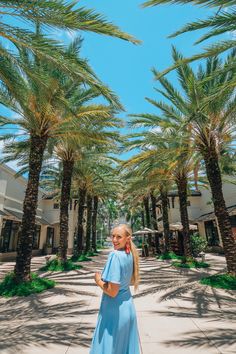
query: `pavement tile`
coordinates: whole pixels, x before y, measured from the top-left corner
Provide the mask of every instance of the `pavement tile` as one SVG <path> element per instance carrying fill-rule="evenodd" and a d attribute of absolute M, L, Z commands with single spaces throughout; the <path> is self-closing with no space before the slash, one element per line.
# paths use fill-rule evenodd
<path fill-rule="evenodd" d="M 141 281 L 138 293 L 133 292 L 143 353 L 143 354 L 236 354 L 235 292 L 229 292 L 199 285 L 198 280 L 204 275 L 211 274 L 223 269 L 225 265 L 224 257 L 212 255 L 206 255 L 206 259 L 213 267 L 209 270 L 179 270 L 172 267 L 169 261 L 163 262 L 154 258 L 140 259 Z M 88 354 L 92 336 L 96 323 L 102 292 L 95 284 L 93 279 L 95 270 L 101 270 L 106 260 L 108 251 L 94 257 L 92 262 L 83 262 L 83 268 L 77 271 L 52 273 L 48 272 L 47 277 L 56 280 L 57 284 L 55 288 L 43 293 L 25 298 L 4 299 L 0 297 L 0 354 L 7 354 L 61 354 Z M 0 277 L 13 268 L 14 262 L 0 264 Z M 32 261 L 32 269 L 36 269 L 45 263 L 45 257 L 35 257 Z"/>

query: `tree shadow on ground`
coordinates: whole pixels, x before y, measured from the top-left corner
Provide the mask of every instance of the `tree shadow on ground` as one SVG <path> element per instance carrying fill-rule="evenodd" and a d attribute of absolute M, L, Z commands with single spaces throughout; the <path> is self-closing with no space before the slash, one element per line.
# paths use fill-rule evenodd
<path fill-rule="evenodd" d="M 91 308 L 90 303 L 92 297 L 96 297 L 95 291 L 96 285 L 93 279 L 94 275 L 94 265 L 91 265 L 82 270 L 76 270 L 69 272 L 39 272 L 40 276 L 55 280 L 58 284 L 53 288 L 39 294 L 35 294 L 27 297 L 0 298 L 0 352 L 4 350 L 11 351 L 11 350 L 23 352 L 28 348 L 46 348 L 51 345 L 65 346 L 65 352 L 70 347 L 76 346 L 89 347 L 91 342 L 92 334 L 94 327 L 94 315 L 98 312 L 97 308 Z M 34 262 L 32 267 L 36 268 L 42 266 L 43 262 Z M 5 264 L 4 271 L 8 271 L 12 265 Z M 96 268 L 104 264 L 102 261 L 97 264 Z"/>
<path fill-rule="evenodd" d="M 210 345 L 211 347 L 214 346 L 218 349 L 219 348 L 222 350 L 228 350 L 231 346 L 229 353 L 235 353 L 236 347 L 235 348 L 236 338 L 236 333 L 235 329 L 222 327 L 215 329 L 211 330 L 207 330 L 207 334 L 205 336 L 201 330 L 193 332 L 185 332 L 185 338 L 175 339 L 176 340 L 165 341 L 164 343 L 167 347 L 188 348 L 192 349 L 194 348 L 204 348 Z M 207 354 L 207 348 L 206 351 Z M 219 352 L 222 353 L 222 351 Z"/>

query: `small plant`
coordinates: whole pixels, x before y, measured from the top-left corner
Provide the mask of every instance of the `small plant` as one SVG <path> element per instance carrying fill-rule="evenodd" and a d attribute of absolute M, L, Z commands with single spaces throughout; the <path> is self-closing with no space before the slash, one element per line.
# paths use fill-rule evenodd
<path fill-rule="evenodd" d="M 74 264 L 71 259 L 70 259 L 65 262 L 60 261 L 58 258 L 57 258 L 50 261 L 44 266 L 39 269 L 42 271 L 69 271 L 78 269 L 83 268 L 81 267 L 83 266 Z"/>
<path fill-rule="evenodd" d="M 214 275 L 200 279 L 200 283 L 204 285 L 208 285 L 212 287 L 225 289 L 230 290 L 236 290 L 236 277 L 233 276 L 228 274 L 221 274 L 217 275 Z"/>
<path fill-rule="evenodd" d="M 14 273 L 8 273 L 0 284 L 0 295 L 5 297 L 22 296 L 28 296 L 35 293 L 39 293 L 45 290 L 52 288 L 56 285 L 55 281 L 51 280 L 41 277 L 34 273 L 31 273 L 31 280 L 26 282 L 16 283 Z"/>
<path fill-rule="evenodd" d="M 177 255 L 173 252 L 169 252 L 162 254 L 156 257 L 161 260 L 168 260 L 175 259 L 182 260 L 183 258 L 183 256 L 179 256 Z"/>
<path fill-rule="evenodd" d="M 205 238 L 201 237 L 198 233 L 193 233 L 195 234 L 191 235 L 190 241 L 191 245 L 192 253 L 194 257 L 197 257 L 200 253 L 205 251 L 207 246 L 207 242 Z"/>
<path fill-rule="evenodd" d="M 81 256 L 72 256 L 71 259 L 72 262 L 83 262 L 92 261 L 92 258 L 87 257 L 87 255 L 83 254 L 79 255 Z"/>
<path fill-rule="evenodd" d="M 208 263 L 195 261 L 193 260 L 188 260 L 185 262 L 172 262 L 172 266 L 173 266 L 180 268 L 208 268 L 210 265 Z"/>

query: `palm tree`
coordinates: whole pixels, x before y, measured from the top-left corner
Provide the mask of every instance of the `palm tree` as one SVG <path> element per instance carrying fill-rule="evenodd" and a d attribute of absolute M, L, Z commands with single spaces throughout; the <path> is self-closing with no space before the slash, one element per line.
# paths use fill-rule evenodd
<path fill-rule="evenodd" d="M 15 124 L 23 129 L 29 136 L 30 149 L 29 154 L 29 167 L 28 182 L 23 207 L 22 230 L 19 240 L 15 271 L 16 281 L 28 280 L 30 277 L 30 264 L 32 252 L 32 237 L 34 230 L 36 209 L 37 205 L 39 180 L 45 149 L 49 140 L 62 134 L 78 135 L 79 131 L 75 129 L 77 120 L 90 118 L 94 116 L 94 111 L 84 112 L 82 110 L 76 113 L 73 109 L 72 102 L 69 103 L 71 89 L 76 87 L 76 83 L 71 81 L 68 77 L 49 63 L 42 62 L 39 64 L 38 60 L 31 59 L 25 50 L 21 52 L 22 59 L 34 72 L 44 77 L 45 86 L 41 88 L 30 76 L 21 74 L 17 67 L 12 67 L 11 71 L 17 79 L 17 87 L 10 92 L 1 87 L 0 98 L 1 103 L 19 115 L 19 118 L 13 120 L 1 117 L 1 125 Z M 79 41 L 76 41 L 68 48 L 66 56 L 74 58 L 78 56 Z M 70 115 L 65 117 L 65 113 L 71 110 Z M 99 115 L 99 108 L 95 113 Z M 76 99 L 75 94 L 72 98 Z"/>
<path fill-rule="evenodd" d="M 200 43 L 210 38 L 215 37 L 230 32 L 232 33 L 232 37 L 229 39 L 219 41 L 209 46 L 201 53 L 193 56 L 189 58 L 185 58 L 184 61 L 185 63 L 193 61 L 198 59 L 212 57 L 231 49 L 235 49 L 236 42 L 234 38 L 233 39 L 233 34 L 236 29 L 236 15 L 234 7 L 236 5 L 236 1 L 226 0 L 222 1 L 214 0 L 192 0 L 188 1 L 184 0 L 179 0 L 175 1 L 171 0 L 149 0 L 144 3 L 144 7 L 161 5 L 162 4 L 187 4 L 191 3 L 195 5 L 203 5 L 207 6 L 211 8 L 217 8 L 217 12 L 205 20 L 193 22 L 187 24 L 182 28 L 174 33 L 169 37 L 174 37 L 180 34 L 187 32 L 204 29 L 209 29 L 209 31 L 200 38 L 196 43 Z M 164 71 L 162 74 L 165 74 L 182 64 L 179 62 L 173 66 Z M 229 68 L 225 68 L 225 70 L 229 70 L 233 65 L 234 69 L 236 65 L 234 60 L 231 64 Z"/>
<path fill-rule="evenodd" d="M 76 137 L 72 138 L 71 133 L 67 136 L 63 136 L 58 142 L 56 149 L 57 156 L 62 160 L 63 167 L 62 172 L 62 176 L 60 218 L 60 236 L 59 257 L 64 263 L 66 260 L 68 232 L 68 210 L 73 172 L 75 161 L 79 159 L 83 159 L 83 148 L 92 149 L 95 145 L 97 149 L 114 144 L 115 134 L 111 135 L 111 132 L 104 131 L 104 127 L 113 128 L 119 126 L 118 120 L 113 116 L 113 110 L 106 106 L 101 106 L 89 105 L 81 107 L 78 99 L 78 105 L 77 114 L 83 112 L 84 117 L 93 114 L 91 119 L 86 118 L 87 121 L 79 120 L 77 124 L 74 124 L 74 128 L 78 130 Z M 91 202 L 90 193 L 87 196 L 89 206 L 91 206 Z M 89 213 L 88 214 L 88 221 L 89 219 L 90 211 L 88 206 Z"/>
<path fill-rule="evenodd" d="M 1 50 L 0 80 L 11 90 L 12 84 L 17 82 L 9 74 L 9 69 L 13 66 L 18 66 L 36 79 L 38 77 L 32 73 L 24 62 L 20 61 L 18 57 L 18 49 L 23 48 L 28 49 L 32 54 L 52 62 L 68 73 L 75 75 L 76 74 L 81 78 L 85 75 L 89 79 L 89 72 L 82 62 L 75 72 L 73 69 L 73 60 L 63 54 L 63 45 L 54 39 L 50 39 L 48 35 L 50 28 L 69 31 L 88 31 L 120 38 L 135 43 L 139 43 L 133 37 L 123 32 L 116 26 L 109 22 L 101 15 L 90 9 L 74 7 L 76 2 L 60 0 L 39 0 L 33 4 L 27 0 L 0 0 L 0 6 L 1 10 L 0 35 L 2 39 Z M 32 24 L 38 26 L 40 25 L 45 32 L 37 31 L 36 35 L 32 30 Z M 10 49 L 7 48 L 10 41 Z"/>
<path fill-rule="evenodd" d="M 236 270 L 236 246 L 232 233 L 229 215 L 226 206 L 222 189 L 222 179 L 220 167 L 220 163 L 221 153 L 226 149 L 230 149 L 234 135 L 235 123 L 235 112 L 236 108 L 234 100 L 234 88 L 231 84 L 235 79 L 235 69 L 228 73 L 224 69 L 235 56 L 233 52 L 223 63 L 219 58 L 209 58 L 206 63 L 205 67 L 200 66 L 196 75 L 188 64 L 184 64 L 177 69 L 178 77 L 182 92 L 179 92 L 167 79 L 162 77 L 159 80 L 163 90 L 157 90 L 167 99 L 168 103 L 160 101 L 148 100 L 152 103 L 164 114 L 155 117 L 157 126 L 174 126 L 176 130 L 188 132 L 190 139 L 190 149 L 198 152 L 203 160 L 205 165 L 207 177 L 211 188 L 215 214 L 217 218 L 224 248 L 228 270 L 230 273 L 235 274 Z M 183 57 L 174 49 L 173 54 L 174 64 L 181 61 Z M 227 84 L 227 90 L 222 91 L 220 96 L 215 94 L 223 84 Z M 153 122 L 149 121 L 149 126 L 153 126 Z"/>
<path fill-rule="evenodd" d="M 180 216 L 183 227 L 184 253 L 186 257 L 191 257 L 189 226 L 189 222 L 187 206 L 187 183 L 189 175 L 193 167 L 192 154 L 192 150 L 190 155 L 188 151 L 188 145 L 182 132 L 178 135 L 176 132 L 176 127 L 173 127 L 173 130 L 164 131 L 160 132 L 156 131 L 147 131 L 136 134 L 142 136 L 141 142 L 133 140 L 130 144 L 135 146 L 137 149 L 138 142 L 144 151 L 142 151 L 132 159 L 140 169 L 141 164 L 147 177 L 147 172 L 151 178 L 153 176 L 157 187 L 157 181 L 159 177 L 159 188 L 163 211 L 163 220 L 165 244 L 165 251 L 168 251 L 169 247 L 169 234 L 168 209 L 168 201 L 167 194 L 168 190 L 167 185 L 169 179 L 177 185 L 180 204 Z M 154 126 L 158 121 L 155 116 L 139 115 L 134 115 L 139 117 L 131 122 L 134 126 L 137 124 L 146 127 Z"/>
<path fill-rule="evenodd" d="M 92 152 L 89 148 L 81 160 L 76 163 L 73 187 L 76 195 L 77 188 L 83 186 L 83 191 L 86 191 L 87 197 L 86 207 L 87 211 L 86 224 L 86 243 L 85 250 L 86 252 L 90 251 L 92 245 L 93 251 L 96 251 L 96 228 L 98 212 L 98 203 L 103 202 L 103 203 L 110 198 L 115 198 L 120 187 L 119 180 L 115 167 L 116 165 L 116 159 L 109 155 L 112 151 L 115 152 L 115 147 L 114 142 L 120 139 L 115 133 L 113 133 L 113 137 L 109 144 L 104 144 L 99 147 L 99 144 L 93 147 Z M 81 238 L 81 229 L 83 231 L 83 226 L 81 220 L 83 215 L 81 211 L 81 217 L 78 221 L 81 225 L 78 237 L 77 242 L 80 247 L 78 251 L 79 255 L 81 253 L 83 242 Z M 85 192 L 81 195 L 84 196 Z"/>

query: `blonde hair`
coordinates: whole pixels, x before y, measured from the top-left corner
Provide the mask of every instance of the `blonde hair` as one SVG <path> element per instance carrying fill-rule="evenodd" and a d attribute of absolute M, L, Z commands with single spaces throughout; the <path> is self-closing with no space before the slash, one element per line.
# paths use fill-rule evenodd
<path fill-rule="evenodd" d="M 135 292 L 138 288 L 139 283 L 140 279 L 139 272 L 139 255 L 136 247 L 132 240 L 131 238 L 130 243 L 131 252 L 133 256 L 133 272 L 131 280 L 131 285 L 133 285 L 135 290 Z M 126 224 L 120 224 L 116 226 L 115 226 L 113 230 L 120 227 L 125 229 L 126 235 L 128 237 L 132 237 L 132 229 Z"/>

